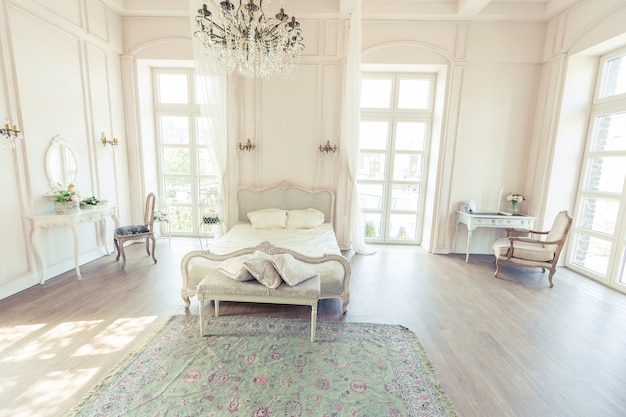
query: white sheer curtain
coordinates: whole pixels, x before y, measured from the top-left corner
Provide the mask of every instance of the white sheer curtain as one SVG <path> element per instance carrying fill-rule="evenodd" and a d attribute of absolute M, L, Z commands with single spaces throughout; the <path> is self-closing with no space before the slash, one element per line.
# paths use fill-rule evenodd
<path fill-rule="evenodd" d="M 357 172 L 359 149 L 360 103 L 361 73 L 361 0 L 353 0 L 349 34 L 344 96 L 342 128 L 342 142 L 347 155 L 349 178 L 352 190 L 350 234 L 352 248 L 356 253 L 368 255 L 374 253 L 365 243 L 363 231 L 363 222 L 358 201 Z"/>
<path fill-rule="evenodd" d="M 224 230 L 228 230 L 225 220 L 225 214 L 228 210 L 224 189 L 224 178 L 226 173 L 228 136 L 227 127 L 227 76 L 223 74 L 215 74 L 205 59 L 200 46 L 192 36 L 195 29 L 195 17 L 201 5 L 197 0 L 189 0 L 191 35 L 195 62 L 197 87 L 204 100 L 200 105 L 202 115 L 208 122 L 208 147 L 209 157 L 218 180 L 217 213 L 222 220 Z"/>

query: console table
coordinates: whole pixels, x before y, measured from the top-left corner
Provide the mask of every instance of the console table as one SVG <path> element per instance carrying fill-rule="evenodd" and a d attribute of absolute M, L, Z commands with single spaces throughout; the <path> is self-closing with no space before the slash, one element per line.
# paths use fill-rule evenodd
<path fill-rule="evenodd" d="M 462 223 L 466 225 L 468 230 L 467 241 L 466 257 L 465 261 L 468 262 L 470 250 L 470 245 L 472 233 L 475 229 L 480 227 L 487 228 L 512 228 L 533 229 L 537 217 L 520 214 L 510 215 L 503 215 L 495 212 L 483 213 L 469 213 L 458 210 L 456 212 L 456 223 L 454 241 L 454 253 L 456 253 L 456 244 L 459 224 Z"/>
<path fill-rule="evenodd" d="M 111 253 L 108 249 L 103 231 L 106 217 L 110 217 L 115 224 L 115 228 L 119 227 L 119 221 L 116 215 L 116 206 L 105 205 L 107 206 L 96 206 L 92 208 L 81 210 L 76 213 L 70 214 L 62 214 L 50 213 L 28 217 L 32 224 L 32 228 L 31 239 L 36 260 L 41 274 L 40 279 L 40 284 L 44 284 L 44 267 L 39 244 L 39 236 L 42 229 L 58 227 L 71 227 L 74 239 L 74 248 L 75 268 L 78 279 L 81 280 L 78 257 L 79 240 L 77 226 L 78 224 L 88 222 L 97 223 L 100 228 L 98 232 L 98 242 L 100 246 L 104 246 L 107 254 Z"/>

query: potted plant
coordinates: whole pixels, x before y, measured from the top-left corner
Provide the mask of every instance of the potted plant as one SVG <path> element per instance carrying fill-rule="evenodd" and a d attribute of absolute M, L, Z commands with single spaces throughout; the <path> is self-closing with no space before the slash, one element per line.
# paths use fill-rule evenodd
<path fill-rule="evenodd" d="M 69 184 L 67 189 L 63 188 L 59 189 L 54 193 L 53 198 L 56 214 L 69 214 L 77 212 L 80 210 L 80 197 L 76 190 L 75 184 Z"/>
<path fill-rule="evenodd" d="M 217 214 L 213 213 L 209 214 L 202 217 L 202 222 L 205 224 L 216 224 L 220 223 L 220 220 Z"/>
<path fill-rule="evenodd" d="M 80 203 L 80 207 L 83 208 L 91 208 L 100 205 L 100 200 L 94 196 L 92 196 L 82 200 Z"/>

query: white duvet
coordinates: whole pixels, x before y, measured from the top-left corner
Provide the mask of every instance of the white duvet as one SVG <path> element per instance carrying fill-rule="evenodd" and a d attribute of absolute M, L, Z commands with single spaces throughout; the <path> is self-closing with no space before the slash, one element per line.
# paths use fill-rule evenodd
<path fill-rule="evenodd" d="M 341 254 L 332 225 L 329 223 L 325 223 L 316 228 L 306 229 L 255 229 L 250 224 L 244 223 L 233 226 L 231 230 L 213 244 L 210 250 L 212 253 L 221 254 L 229 253 L 239 249 L 256 246 L 262 242 L 267 241 L 276 246 L 290 249 L 307 256 L 314 257 L 322 256 L 325 254 Z"/>
<path fill-rule="evenodd" d="M 221 254 L 227 254 L 243 248 L 253 247 L 263 242 L 267 241 L 275 246 L 289 249 L 310 257 L 320 257 L 326 254 L 342 255 L 331 224 L 325 223 L 316 228 L 308 229 L 255 229 L 249 224 L 236 224 L 231 230 L 213 244 L 210 248 L 210 253 Z M 320 274 L 321 283 L 320 288 L 322 298 L 343 293 L 345 272 L 342 265 L 337 262 L 327 262 L 319 264 L 306 264 L 306 267 Z"/>

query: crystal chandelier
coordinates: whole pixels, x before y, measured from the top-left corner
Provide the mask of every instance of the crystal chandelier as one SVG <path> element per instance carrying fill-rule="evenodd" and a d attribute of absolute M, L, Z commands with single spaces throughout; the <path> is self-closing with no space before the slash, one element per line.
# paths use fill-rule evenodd
<path fill-rule="evenodd" d="M 263 9 L 264 0 L 239 0 L 239 6 L 235 6 L 232 1 L 220 1 L 219 22 L 213 19 L 213 13 L 203 4 L 196 17 L 196 30 L 193 34 L 201 46 L 202 58 L 208 66 L 219 72 L 231 73 L 235 70 L 240 75 L 250 78 L 258 77 L 265 78 L 276 76 L 287 78 L 295 71 L 304 47 L 300 23 L 284 13 L 284 0 L 281 4 L 280 12 L 273 18 L 267 18 Z"/>

